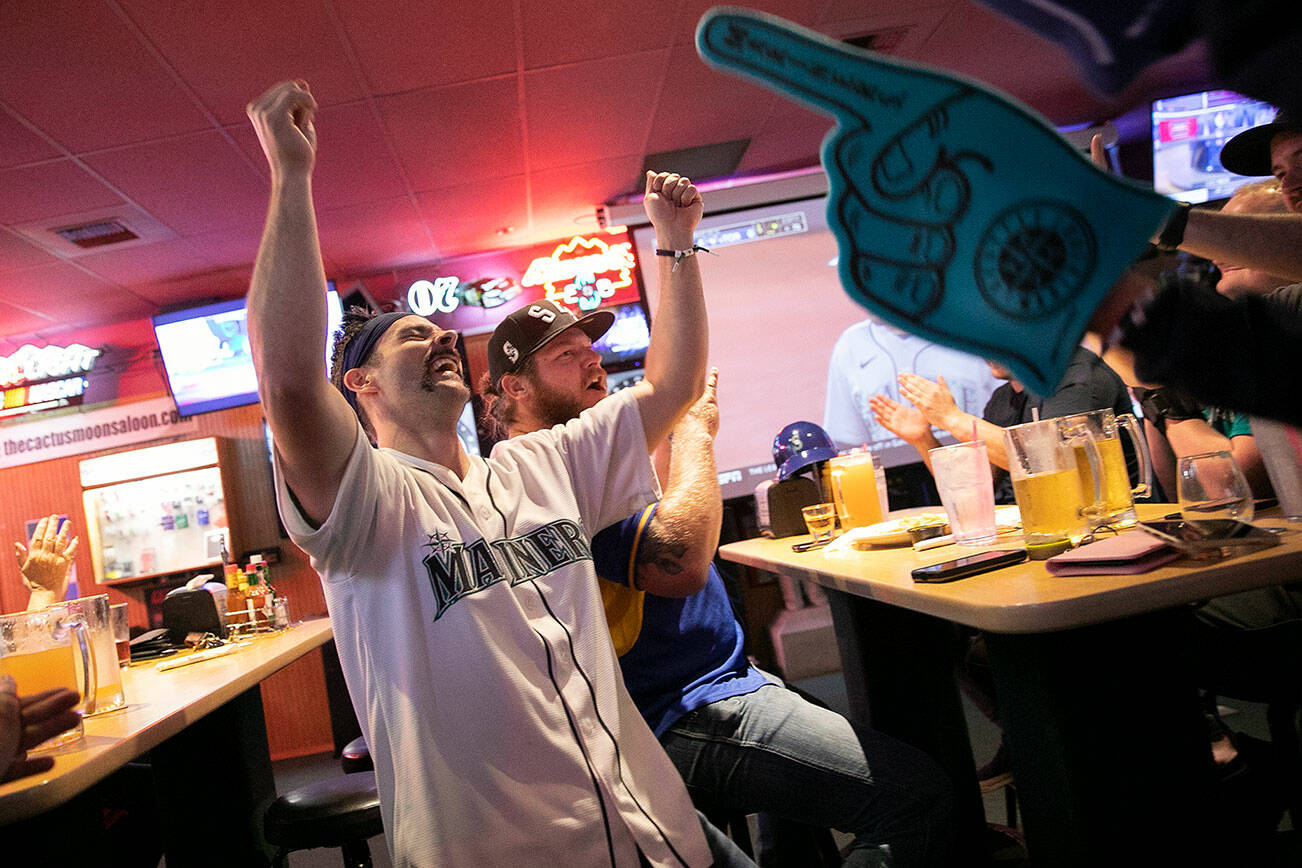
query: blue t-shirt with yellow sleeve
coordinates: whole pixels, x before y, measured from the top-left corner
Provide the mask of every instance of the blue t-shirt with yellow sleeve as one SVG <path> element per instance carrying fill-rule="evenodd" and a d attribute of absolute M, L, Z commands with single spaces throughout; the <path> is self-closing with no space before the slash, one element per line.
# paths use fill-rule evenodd
<path fill-rule="evenodd" d="M 645 720 L 658 738 L 685 713 L 717 700 L 750 693 L 769 682 L 760 671 L 751 666 L 743 651 L 743 631 L 733 612 L 722 578 L 711 563 L 705 588 L 685 598 L 663 597 L 637 590 L 633 581 L 638 547 L 658 505 L 654 503 L 626 519 L 599 532 L 591 541 L 594 564 L 599 577 L 607 618 L 627 689 Z"/>

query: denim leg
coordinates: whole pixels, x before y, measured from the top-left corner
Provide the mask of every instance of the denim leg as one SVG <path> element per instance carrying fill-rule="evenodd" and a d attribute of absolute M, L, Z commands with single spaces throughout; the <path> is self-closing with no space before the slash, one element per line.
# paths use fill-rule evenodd
<path fill-rule="evenodd" d="M 854 727 L 840 714 L 814 705 L 782 687 L 767 684 L 751 694 L 719 700 L 683 716 L 660 740 L 682 775 L 696 805 L 734 813 L 766 813 L 814 826 L 829 827 L 855 836 L 846 865 L 882 865 L 879 845 L 887 845 L 897 868 L 947 865 L 950 856 L 952 799 L 949 781 L 933 760 L 918 749 L 870 729 Z"/>
<path fill-rule="evenodd" d="M 705 815 L 698 810 L 698 816 L 705 834 L 709 849 L 714 860 L 712 868 L 755 868 L 755 864 L 726 834 L 709 822 Z"/>

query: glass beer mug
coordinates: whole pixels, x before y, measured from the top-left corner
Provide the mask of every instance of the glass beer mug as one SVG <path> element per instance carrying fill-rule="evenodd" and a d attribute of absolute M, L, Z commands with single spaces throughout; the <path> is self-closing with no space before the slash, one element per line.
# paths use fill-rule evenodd
<path fill-rule="evenodd" d="M 1029 557 L 1033 560 L 1042 560 L 1071 548 L 1073 535 L 1083 535 L 1087 530 L 1088 514 L 1102 511 L 1102 461 L 1093 435 L 1088 432 L 1070 433 L 1062 429 L 1055 418 L 1008 427 L 1004 432 L 1009 469 Z M 1083 486 L 1075 453 L 1078 447 L 1083 450 L 1089 472 L 1089 483 Z"/>
<path fill-rule="evenodd" d="M 89 716 L 113 711 L 124 707 L 125 700 L 108 598 L 106 594 L 79 598 L 55 606 L 78 618 L 84 622 L 88 631 L 97 679 L 94 703 L 87 703 L 85 714 Z"/>
<path fill-rule="evenodd" d="M 1055 418 L 1060 429 L 1066 436 L 1073 437 L 1087 433 L 1092 436 L 1102 462 L 1102 506 L 1099 510 L 1089 509 L 1086 516 L 1092 526 L 1135 523 L 1134 498 L 1146 496 L 1152 488 L 1151 463 L 1146 441 L 1140 430 L 1137 419 L 1131 414 L 1116 415 L 1110 408 Z M 1132 488 L 1120 435 L 1123 429 L 1128 434 L 1139 464 L 1139 483 Z M 1090 467 L 1084 446 L 1078 444 L 1075 448 L 1077 466 L 1082 482 L 1082 491 L 1090 487 Z"/>
<path fill-rule="evenodd" d="M 96 667 L 87 625 L 81 617 L 71 614 L 61 605 L 31 612 L 0 616 L 0 675 L 10 675 L 15 679 L 20 697 L 63 686 L 78 692 L 82 700 L 75 710 L 85 712 L 94 707 L 96 692 Z M 73 744 L 84 736 L 80 719 L 76 726 L 44 742 L 28 753 L 34 753 Z"/>
<path fill-rule="evenodd" d="M 842 528 L 864 527 L 882 521 L 882 506 L 879 496 L 873 458 L 871 453 L 864 451 L 834 457 L 828 460 L 827 471 L 832 496 Z"/>

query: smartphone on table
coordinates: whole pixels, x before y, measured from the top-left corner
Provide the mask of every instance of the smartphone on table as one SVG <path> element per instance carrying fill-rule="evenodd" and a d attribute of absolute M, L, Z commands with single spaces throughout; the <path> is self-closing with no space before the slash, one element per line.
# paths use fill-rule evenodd
<path fill-rule="evenodd" d="M 985 551 L 984 552 L 929 566 L 914 569 L 911 574 L 914 582 L 921 583 L 944 583 L 1023 562 L 1027 559 L 1026 549 Z"/>

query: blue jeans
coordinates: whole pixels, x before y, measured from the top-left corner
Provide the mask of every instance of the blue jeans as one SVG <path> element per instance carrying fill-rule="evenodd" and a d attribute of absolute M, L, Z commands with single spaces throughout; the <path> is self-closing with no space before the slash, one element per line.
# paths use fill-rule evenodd
<path fill-rule="evenodd" d="M 949 865 L 952 842 L 952 796 L 950 783 L 937 764 L 922 751 L 870 729 L 855 727 L 839 714 L 813 704 L 781 686 L 767 684 L 753 693 L 717 701 L 681 717 L 660 739 L 679 770 L 696 805 L 708 815 L 763 813 L 815 827 L 832 828 L 855 836 L 844 863 L 851 866 L 881 865 L 884 844 L 896 868 Z"/>
<path fill-rule="evenodd" d="M 755 864 L 727 835 L 711 824 L 706 816 L 698 810 L 698 818 L 704 832 L 709 850 L 713 859 L 712 868 L 756 868 Z M 639 861 L 642 866 L 650 865 L 645 856 L 639 851 Z"/>

